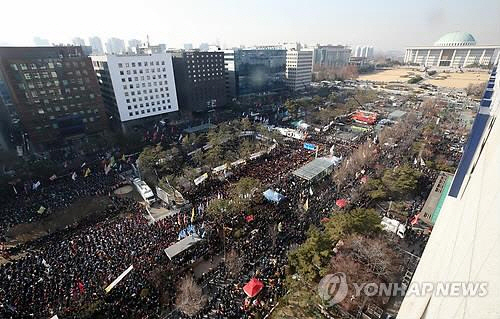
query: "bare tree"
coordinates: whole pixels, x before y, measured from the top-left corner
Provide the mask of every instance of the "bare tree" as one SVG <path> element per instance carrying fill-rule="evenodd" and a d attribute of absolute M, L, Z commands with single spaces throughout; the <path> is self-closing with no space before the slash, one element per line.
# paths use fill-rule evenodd
<path fill-rule="evenodd" d="M 270 238 L 272 243 L 272 247 L 274 248 L 276 247 L 277 235 L 278 234 L 277 229 L 277 225 L 275 224 L 268 226 L 268 230 L 269 238 Z"/>
<path fill-rule="evenodd" d="M 207 296 L 203 294 L 201 287 L 197 284 L 191 276 L 187 276 L 183 279 L 182 279 L 178 286 L 176 301 L 176 307 L 185 314 L 189 316 L 192 316 L 196 314 L 206 305 L 207 301 Z"/>
<path fill-rule="evenodd" d="M 242 267 L 242 260 L 241 260 L 239 255 L 235 249 L 233 249 L 228 253 L 226 255 L 225 264 L 227 269 L 229 272 L 231 277 L 235 277 L 240 271 Z"/>

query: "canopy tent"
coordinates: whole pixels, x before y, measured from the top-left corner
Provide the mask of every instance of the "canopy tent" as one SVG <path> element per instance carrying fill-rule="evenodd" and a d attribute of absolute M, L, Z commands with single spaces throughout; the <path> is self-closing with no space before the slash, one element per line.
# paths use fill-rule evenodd
<path fill-rule="evenodd" d="M 344 208 L 347 204 L 347 200 L 343 199 L 340 199 L 336 200 L 336 205 L 340 208 Z"/>
<path fill-rule="evenodd" d="M 168 257 L 171 259 L 185 250 L 196 244 L 198 242 L 203 240 L 197 235 L 196 234 L 192 234 L 175 243 L 164 250 Z"/>
<path fill-rule="evenodd" d="M 243 288 L 244 292 L 250 297 L 253 297 L 257 295 L 263 289 L 264 285 L 261 281 L 255 278 L 252 278 Z"/>
<path fill-rule="evenodd" d="M 340 158 L 332 156 L 334 157 L 325 157 L 317 158 L 306 164 L 293 172 L 294 175 L 306 180 L 309 181 L 325 176 L 333 170 L 333 166 L 337 165 L 340 161 Z"/>
<path fill-rule="evenodd" d="M 273 202 L 278 203 L 285 198 L 285 196 L 271 189 L 267 189 L 263 194 L 266 199 Z"/>

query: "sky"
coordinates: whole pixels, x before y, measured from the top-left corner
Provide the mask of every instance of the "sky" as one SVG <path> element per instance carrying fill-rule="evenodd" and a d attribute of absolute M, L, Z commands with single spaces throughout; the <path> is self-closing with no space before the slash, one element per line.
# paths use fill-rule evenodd
<path fill-rule="evenodd" d="M 103 43 L 110 37 L 145 40 L 149 34 L 151 44 L 166 43 L 168 48 L 181 47 L 185 43 L 191 43 L 196 47 L 201 43 L 218 43 L 224 47 L 263 45 L 287 42 L 300 42 L 312 45 L 317 44 L 372 45 L 379 51 L 402 50 L 407 46 L 432 44 L 443 34 L 454 31 L 466 31 L 472 34 L 479 44 L 500 44 L 500 0 L 494 0 L 357 0 L 353 1 L 345 0 L 188 0 L 81 0 L 77 1 L 59 0 L 29 0 L 25 1 L 3 0 L 2 5 L 3 14 L 0 23 L 0 45 L 33 45 L 34 36 L 48 39 L 50 43 L 71 43 L 71 38 L 80 37 L 88 41 L 88 36 L 99 36 Z"/>

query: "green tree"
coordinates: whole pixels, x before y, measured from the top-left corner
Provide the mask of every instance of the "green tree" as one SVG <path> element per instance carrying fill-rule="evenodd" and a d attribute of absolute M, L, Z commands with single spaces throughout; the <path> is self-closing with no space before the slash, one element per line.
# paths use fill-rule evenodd
<path fill-rule="evenodd" d="M 284 104 L 284 105 L 291 117 L 296 118 L 298 114 L 298 112 L 300 105 L 295 101 L 291 100 L 287 100 Z"/>
<path fill-rule="evenodd" d="M 240 120 L 242 130 L 248 131 L 253 129 L 253 126 L 251 122 L 248 118 L 244 118 Z"/>
<path fill-rule="evenodd" d="M 247 197 L 247 195 L 253 195 L 255 192 L 259 192 L 262 187 L 260 180 L 254 178 L 248 177 L 242 177 L 238 182 L 233 185 L 232 186 L 232 195 L 234 198 L 239 197 Z"/>
<path fill-rule="evenodd" d="M 223 150 L 221 146 L 219 145 L 215 145 L 207 151 L 206 155 L 206 159 L 207 163 L 213 167 L 217 166 L 222 162 Z"/>
<path fill-rule="evenodd" d="M 403 198 L 407 197 L 415 192 L 417 188 L 419 180 L 422 174 L 422 173 L 406 164 L 405 165 L 392 169 L 385 170 L 382 180 L 383 183 L 391 193 L 392 196 L 399 198 Z"/>
<path fill-rule="evenodd" d="M 333 242 L 327 235 L 326 233 L 319 231 L 316 227 L 312 226 L 308 231 L 308 236 L 306 241 L 295 250 L 289 253 L 289 263 L 292 273 L 297 273 L 301 278 L 307 282 L 313 282 L 323 276 L 327 273 L 327 266 L 332 255 Z"/>
<path fill-rule="evenodd" d="M 141 153 L 138 158 L 138 162 L 139 168 L 142 172 L 146 172 L 151 171 L 163 162 L 166 161 L 167 156 L 167 152 L 163 148 L 163 147 L 159 145 L 154 145 L 156 146 L 151 146 L 145 147 Z"/>
<path fill-rule="evenodd" d="M 379 232 L 381 228 L 380 224 L 381 218 L 374 209 L 357 208 L 345 213 L 334 213 L 325 226 L 325 231 L 332 241 L 337 241 L 345 236 L 353 233 L 367 235 Z"/>
<path fill-rule="evenodd" d="M 245 158 L 252 154 L 254 150 L 254 146 L 252 142 L 251 142 L 247 139 L 246 139 L 240 144 L 238 152 L 240 157 L 241 158 Z"/>

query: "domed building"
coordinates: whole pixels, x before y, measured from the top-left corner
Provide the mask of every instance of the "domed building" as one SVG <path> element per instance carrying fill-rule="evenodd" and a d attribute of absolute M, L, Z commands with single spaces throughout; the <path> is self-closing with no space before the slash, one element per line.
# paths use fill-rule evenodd
<path fill-rule="evenodd" d="M 470 33 L 457 31 L 445 34 L 436 41 L 433 46 L 415 47 L 410 47 L 406 49 L 404 63 L 410 65 L 416 65 L 430 67 L 455 68 L 460 68 L 490 66 L 498 62 L 500 51 L 500 45 L 477 45 L 476 40 Z"/>

